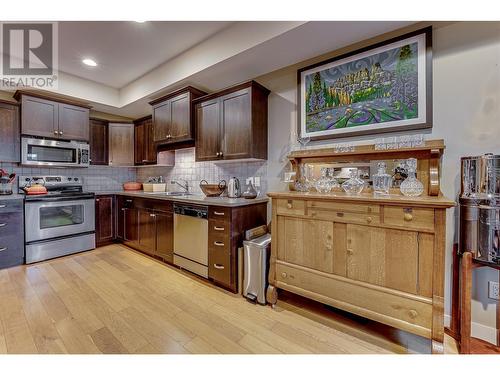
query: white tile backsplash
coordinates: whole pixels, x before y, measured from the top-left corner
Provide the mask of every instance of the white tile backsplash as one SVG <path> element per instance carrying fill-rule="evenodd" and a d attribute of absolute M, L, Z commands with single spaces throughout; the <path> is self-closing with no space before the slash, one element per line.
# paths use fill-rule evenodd
<path fill-rule="evenodd" d="M 88 191 L 110 191 L 121 190 L 123 182 L 132 181 L 145 182 L 149 176 L 163 176 L 167 182 L 180 179 L 188 181 L 191 193 L 202 193 L 199 184 L 201 180 L 205 180 L 209 183 L 217 183 L 221 180 L 228 182 L 231 177 L 237 177 L 240 181 L 244 192 L 245 182 L 248 177 L 260 177 L 261 187 L 256 189 L 262 193 L 267 193 L 267 161 L 236 161 L 228 163 L 200 162 L 195 162 L 195 155 L 194 148 L 175 150 L 175 167 L 143 167 L 139 168 L 131 167 L 91 166 L 87 168 L 46 168 L 21 166 L 16 163 L 0 162 L 0 167 L 10 173 L 14 172 L 17 176 L 22 175 L 48 175 L 83 176 L 84 189 Z M 17 191 L 17 177 L 13 188 Z"/>
<path fill-rule="evenodd" d="M 153 167 L 141 168 L 137 170 L 137 178 L 139 182 L 145 182 L 149 176 L 162 176 L 168 181 L 182 179 L 188 181 L 191 192 L 197 193 L 201 193 L 199 186 L 200 180 L 205 180 L 209 183 L 217 183 L 221 180 L 228 182 L 231 177 L 236 177 L 241 181 L 243 191 L 247 177 L 261 176 L 261 183 L 260 192 L 263 193 L 267 192 L 267 185 L 265 176 L 267 175 L 267 161 L 236 161 L 228 163 L 202 162 L 195 162 L 195 155 L 194 148 L 188 148 L 175 151 L 175 167 Z"/>

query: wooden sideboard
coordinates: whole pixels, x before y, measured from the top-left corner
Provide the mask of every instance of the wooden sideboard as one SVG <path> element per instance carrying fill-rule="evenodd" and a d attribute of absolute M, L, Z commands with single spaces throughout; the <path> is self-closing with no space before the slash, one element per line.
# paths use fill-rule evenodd
<path fill-rule="evenodd" d="M 456 204 L 440 195 L 431 196 L 431 189 L 426 189 L 425 196 L 410 198 L 395 194 L 384 197 L 377 197 L 370 193 L 353 196 L 337 191 L 327 194 L 293 191 L 268 193 L 272 200 L 272 243 L 268 295 L 268 300 L 273 304 L 277 303 L 277 289 L 283 289 L 385 324 L 428 338 L 432 340 L 432 352 L 442 352 L 444 335 L 444 276 L 446 209 Z M 374 152 L 369 157 L 382 159 L 388 156 Z M 428 160 L 421 165 L 430 166 Z M 408 153 L 411 158 L 411 148 Z"/>

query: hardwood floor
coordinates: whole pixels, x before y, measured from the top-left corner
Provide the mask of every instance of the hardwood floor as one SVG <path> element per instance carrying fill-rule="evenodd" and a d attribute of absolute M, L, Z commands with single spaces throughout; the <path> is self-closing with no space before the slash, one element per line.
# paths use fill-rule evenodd
<path fill-rule="evenodd" d="M 333 353 L 385 353 L 430 352 L 430 341 L 425 339 L 393 329 L 383 325 L 331 309 L 295 296 L 284 294 L 275 309 L 250 304 L 240 296 L 219 289 L 200 279 L 158 262 L 120 245 L 110 245 L 92 251 L 31 265 L 0 270 L 0 353 Z M 447 353 L 457 353 L 454 341 L 448 336 L 445 343 Z"/>

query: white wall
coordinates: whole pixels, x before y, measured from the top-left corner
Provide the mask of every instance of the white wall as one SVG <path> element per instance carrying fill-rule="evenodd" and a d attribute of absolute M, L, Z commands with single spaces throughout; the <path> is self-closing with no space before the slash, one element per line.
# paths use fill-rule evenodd
<path fill-rule="evenodd" d="M 459 160 L 461 156 L 481 154 L 487 152 L 500 153 L 500 23 L 469 23 L 435 24 L 433 36 L 433 91 L 434 125 L 432 131 L 427 131 L 426 138 L 431 139 L 444 138 L 446 147 L 442 163 L 442 190 L 445 196 L 455 200 L 460 189 L 460 169 Z M 298 68 L 372 43 L 387 37 L 382 37 L 322 56 L 257 78 L 257 80 L 272 91 L 269 100 L 269 138 L 268 191 L 286 189 L 279 181 L 284 162 L 280 159 L 286 153 L 290 140 L 296 138 L 296 72 Z M 495 314 L 495 301 L 487 299 L 487 280 L 498 280 L 498 272 L 491 270 L 480 270 L 474 275 L 475 289 L 473 293 L 473 334 L 489 340 L 494 340 Z M 446 304 L 446 315 L 450 310 L 450 294 L 452 246 L 455 240 L 455 209 L 449 209 L 447 216 L 447 244 L 445 296 Z M 372 143 L 375 136 L 366 136 L 347 140 L 356 143 Z M 386 36 L 397 35 L 392 33 Z"/>

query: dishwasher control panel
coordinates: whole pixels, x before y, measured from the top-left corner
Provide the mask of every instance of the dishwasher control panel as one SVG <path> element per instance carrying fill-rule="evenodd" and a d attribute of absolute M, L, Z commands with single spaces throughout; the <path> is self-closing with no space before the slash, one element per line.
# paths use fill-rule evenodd
<path fill-rule="evenodd" d="M 208 219 L 208 207 L 204 206 L 194 206 L 182 204 L 174 204 L 174 213 L 176 214 L 195 217 L 202 219 Z"/>

